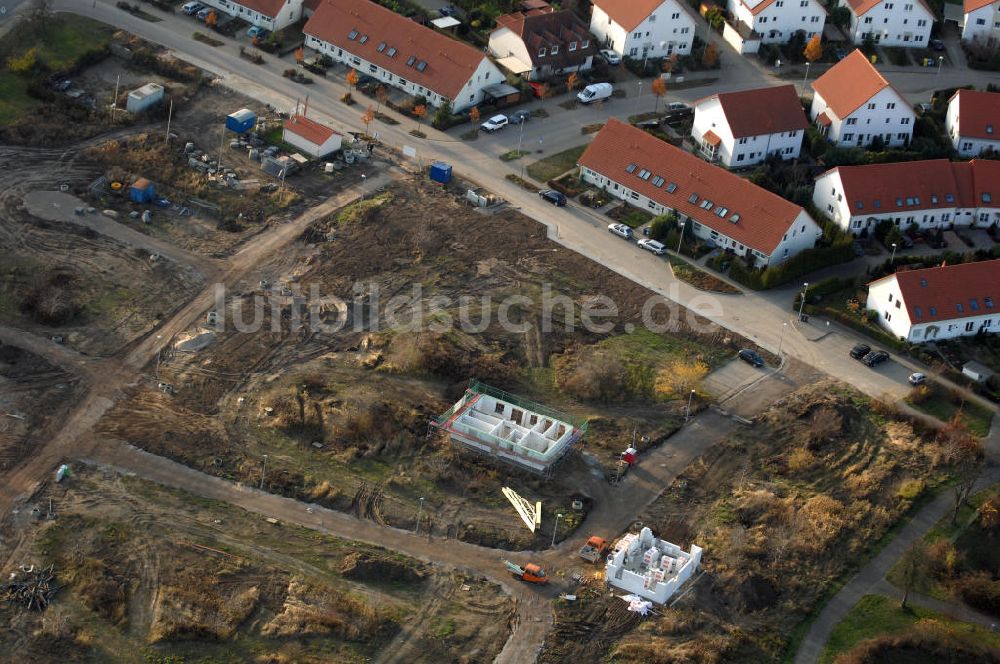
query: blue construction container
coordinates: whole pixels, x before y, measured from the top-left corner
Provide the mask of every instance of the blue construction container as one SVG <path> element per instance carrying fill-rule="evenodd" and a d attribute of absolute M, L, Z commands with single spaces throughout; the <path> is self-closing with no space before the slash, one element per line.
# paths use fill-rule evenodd
<path fill-rule="evenodd" d="M 244 108 L 237 111 L 227 116 L 225 128 L 239 134 L 247 133 L 255 127 L 256 121 L 256 115 L 248 109 Z"/>
<path fill-rule="evenodd" d="M 153 201 L 156 196 L 155 184 L 144 178 L 138 178 L 131 186 L 129 190 L 129 196 L 130 200 L 136 203 L 149 203 Z"/>
<path fill-rule="evenodd" d="M 431 180 L 444 184 L 446 184 L 450 182 L 452 178 L 452 166 L 444 162 L 438 161 L 431 165 L 429 175 Z"/>

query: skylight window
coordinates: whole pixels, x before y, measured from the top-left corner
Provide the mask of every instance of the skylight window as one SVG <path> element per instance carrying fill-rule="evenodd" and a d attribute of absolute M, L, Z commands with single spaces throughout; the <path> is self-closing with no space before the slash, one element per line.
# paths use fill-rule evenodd
<path fill-rule="evenodd" d="M 913 310 L 915 318 L 919 319 L 922 318 L 923 314 L 921 307 L 917 306 L 915 306 Z"/>
<path fill-rule="evenodd" d="M 672 182 L 667 185 L 666 190 L 669 193 L 674 193 L 677 189 L 677 184 Z"/>
<path fill-rule="evenodd" d="M 693 204 L 697 202 L 700 196 L 696 193 L 692 193 L 687 200 L 688 200 L 688 202 Z"/>
<path fill-rule="evenodd" d="M 357 30 L 352 30 L 348 35 L 348 39 L 353 41 L 353 40 L 357 38 L 358 34 L 359 34 Z"/>
<path fill-rule="evenodd" d="M 704 200 L 703 200 L 699 207 L 703 209 L 708 210 L 712 208 L 713 206 L 713 202 L 707 199 L 706 199 Z"/>
<path fill-rule="evenodd" d="M 643 179 L 648 179 L 649 175 L 650 175 L 650 171 L 641 168 L 637 176 Z"/>
<path fill-rule="evenodd" d="M 990 192 L 983 192 L 982 195 L 982 200 L 984 203 L 988 203 L 992 201 Z"/>
<path fill-rule="evenodd" d="M 389 57 L 393 57 L 397 54 L 397 49 L 394 47 L 390 47 L 386 52 L 386 53 Z"/>
<path fill-rule="evenodd" d="M 948 192 L 945 196 L 945 198 L 946 202 L 950 203 L 954 203 L 955 202 L 955 198 L 953 194 L 949 193 Z"/>
<path fill-rule="evenodd" d="M 864 208 L 863 203 L 863 202 L 859 200 L 855 202 L 856 208 L 856 209 L 861 210 Z"/>
<path fill-rule="evenodd" d="M 412 67 L 413 65 L 416 61 L 416 56 L 410 55 L 412 56 L 409 56 L 405 64 Z"/>
<path fill-rule="evenodd" d="M 738 223 L 741 217 L 739 213 L 735 213 L 730 217 L 730 221 L 733 223 Z"/>
<path fill-rule="evenodd" d="M 652 181 L 652 184 L 656 187 L 661 187 L 664 183 L 665 182 L 664 178 L 663 178 L 659 176 L 655 176 Z"/>
<path fill-rule="evenodd" d="M 387 43 L 383 41 L 382 43 L 381 41 L 377 47 L 377 52 L 381 53 L 386 49 L 387 45 Z"/>
<path fill-rule="evenodd" d="M 626 168 L 626 172 L 631 174 L 632 173 L 636 170 L 637 166 L 635 163 L 629 163 Z"/>
<path fill-rule="evenodd" d="M 359 44 L 366 44 L 369 39 L 368 35 L 363 35 L 359 40 Z"/>
<path fill-rule="evenodd" d="M 994 305 L 992 297 L 988 296 L 984 297 L 984 304 L 986 309 L 993 309 Z"/>
<path fill-rule="evenodd" d="M 902 207 L 903 205 L 903 199 L 901 198 L 897 198 L 896 201 L 896 206 L 898 207 Z"/>
<path fill-rule="evenodd" d="M 926 279 L 925 278 L 921 278 L 920 281 L 920 286 L 923 287 L 927 287 L 928 285 L 928 283 Z"/>
<path fill-rule="evenodd" d="M 931 316 L 937 316 L 937 312 L 936 307 L 932 306 L 930 307 L 929 308 L 929 312 Z"/>
<path fill-rule="evenodd" d="M 931 203 L 935 205 L 938 204 L 939 200 L 937 195 L 931 195 Z"/>
<path fill-rule="evenodd" d="M 425 71 L 427 67 L 427 62 L 425 61 L 419 61 L 416 66 L 416 69 L 421 72 Z"/>
<path fill-rule="evenodd" d="M 915 199 L 912 197 L 907 197 L 906 200 L 906 204 L 909 206 L 913 206 L 915 203 Z"/>
<path fill-rule="evenodd" d="M 725 218 L 729 211 L 726 207 L 719 206 L 714 213 L 721 218 Z"/>
<path fill-rule="evenodd" d="M 881 203 L 880 199 L 875 199 L 874 198 L 873 203 L 874 208 L 881 208 Z"/>
<path fill-rule="evenodd" d="M 962 303 L 956 303 L 956 308 L 957 312 L 962 313 L 964 312 L 964 307 Z"/>
<path fill-rule="evenodd" d="M 970 300 L 970 309 L 973 311 L 978 311 L 980 308 L 978 301 L 974 298 Z"/>

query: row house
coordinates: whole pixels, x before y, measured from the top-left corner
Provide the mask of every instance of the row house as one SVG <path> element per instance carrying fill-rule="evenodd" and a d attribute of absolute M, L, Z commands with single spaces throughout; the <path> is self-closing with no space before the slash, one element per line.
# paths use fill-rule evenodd
<path fill-rule="evenodd" d="M 957 152 L 964 157 L 976 157 L 987 151 L 1000 152 L 1000 93 L 984 92 L 964 89 L 960 89 L 950 98 L 946 118 L 946 130 Z"/>
<path fill-rule="evenodd" d="M 623 57 L 638 59 L 650 57 L 666 57 L 673 54 L 684 55 L 691 53 L 696 29 L 695 19 L 685 3 L 678 0 L 594 0 L 589 31 L 597 37 L 601 44 Z"/>
<path fill-rule="evenodd" d="M 922 0 L 846 0 L 843 4 L 850 13 L 849 33 L 853 42 L 861 46 L 867 38 L 879 45 L 926 48 L 929 44 L 931 29 L 935 20 L 934 13 Z"/>

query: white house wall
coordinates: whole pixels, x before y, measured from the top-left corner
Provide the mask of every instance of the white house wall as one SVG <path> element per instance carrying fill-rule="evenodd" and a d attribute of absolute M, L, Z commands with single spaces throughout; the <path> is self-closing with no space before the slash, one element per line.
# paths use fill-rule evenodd
<path fill-rule="evenodd" d="M 623 27 L 613 20 L 599 6 L 594 5 L 591 19 L 590 30 L 602 44 L 624 57 L 636 58 L 651 57 L 664 57 L 675 53 L 682 55 L 690 54 L 692 48 L 695 31 L 695 21 L 687 9 L 675 0 L 666 0 L 633 30 L 627 33 Z"/>
<path fill-rule="evenodd" d="M 815 93 L 809 116 L 814 120 L 821 113 L 825 111 L 832 121 L 826 135 L 827 139 L 841 147 L 868 146 L 876 136 L 889 137 L 885 143 L 890 147 L 899 147 L 908 144 L 911 139 L 916 116 L 909 103 L 898 94 L 890 85 L 881 90 L 845 118 L 838 118 L 819 93 Z"/>
<path fill-rule="evenodd" d="M 254 25 L 273 31 L 280 30 L 298 21 L 302 16 L 302 10 L 303 0 L 288 0 L 274 19 L 230 0 L 202 0 L 203 4 L 217 9 L 231 16 L 245 20 Z"/>
<path fill-rule="evenodd" d="M 800 30 L 804 32 L 807 39 L 822 32 L 826 16 L 826 12 L 816 0 L 777 0 L 754 16 L 750 7 L 739 0 L 729 0 L 729 9 L 740 21 L 754 29 L 761 37 L 761 43 L 787 43 L 794 33 Z"/>
<path fill-rule="evenodd" d="M 902 306 L 902 299 L 898 284 L 895 278 L 881 280 L 870 285 L 867 303 L 867 309 L 877 312 L 879 325 L 897 338 L 907 338 L 910 330 L 910 322 L 906 306 Z"/>
<path fill-rule="evenodd" d="M 287 143 L 298 148 L 310 156 L 316 158 L 326 156 L 340 149 L 342 141 L 342 137 L 338 134 L 334 134 L 321 145 L 316 144 L 286 128 L 283 132 L 283 140 Z"/>
<path fill-rule="evenodd" d="M 960 96 L 956 95 L 952 99 L 949 104 L 945 120 L 946 131 L 954 147 L 960 156 L 970 158 L 979 156 L 986 150 L 1000 151 L 1000 136 L 996 139 L 974 138 L 960 135 Z M 996 131 L 1000 131 L 999 125 Z"/>
<path fill-rule="evenodd" d="M 880 326 L 894 336 L 915 343 L 974 335 L 982 331 L 986 333 L 997 333 L 1000 329 L 1000 312 L 956 319 L 934 320 L 928 311 L 922 311 L 922 319 L 910 322 L 907 306 L 903 303 L 895 276 L 877 281 L 870 285 L 866 308 L 877 313 Z"/>
<path fill-rule="evenodd" d="M 499 59 L 512 56 L 528 66 L 532 66 L 532 60 L 527 48 L 520 36 L 508 28 L 504 27 L 491 33 L 488 47 L 490 54 Z"/>
<path fill-rule="evenodd" d="M 884 0 L 859 17 L 851 11 L 850 31 L 854 43 L 860 45 L 865 41 L 866 35 L 871 34 L 872 40 L 883 46 L 898 46 L 923 48 L 927 47 L 934 18 L 918 0 L 892 0 L 887 2 Z M 842 3 L 850 10 L 850 4 Z"/>
<path fill-rule="evenodd" d="M 974 41 L 988 42 L 992 40 L 1000 40 L 1000 1 L 965 14 L 965 21 L 962 33 L 962 39 L 966 41 Z"/>

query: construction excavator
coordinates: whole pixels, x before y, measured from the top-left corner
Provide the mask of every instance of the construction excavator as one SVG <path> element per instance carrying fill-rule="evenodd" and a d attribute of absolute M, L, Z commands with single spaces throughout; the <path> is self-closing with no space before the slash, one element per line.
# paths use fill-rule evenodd
<path fill-rule="evenodd" d="M 544 570 L 539 565 L 531 563 L 521 566 L 506 560 L 503 560 L 509 572 L 516 578 L 528 583 L 543 585 L 548 583 L 548 578 Z"/>

